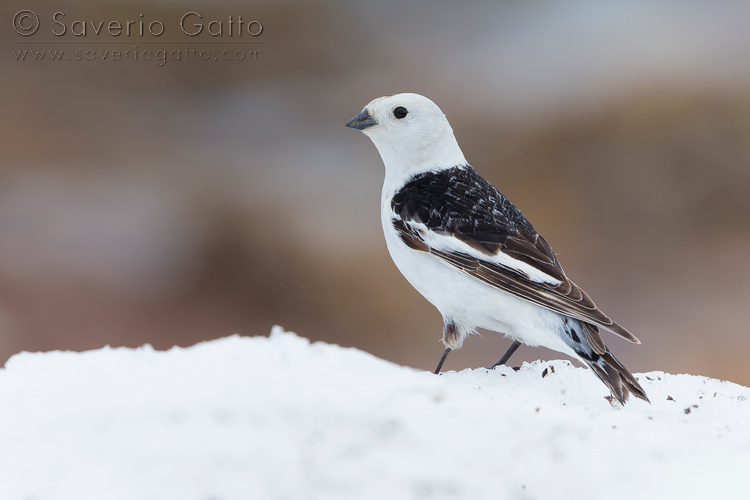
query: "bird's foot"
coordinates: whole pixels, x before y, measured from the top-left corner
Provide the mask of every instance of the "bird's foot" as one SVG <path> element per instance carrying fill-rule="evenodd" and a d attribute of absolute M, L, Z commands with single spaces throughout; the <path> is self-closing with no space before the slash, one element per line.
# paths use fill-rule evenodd
<path fill-rule="evenodd" d="M 446 348 L 441 358 L 440 359 L 438 364 L 434 372 L 434 374 L 439 374 L 444 362 L 451 350 L 450 348 Z"/>
<path fill-rule="evenodd" d="M 514 341 L 505 354 L 501 357 L 499 361 L 492 365 L 491 369 L 493 369 L 500 365 L 504 365 L 521 345 L 520 341 Z M 513 367 L 516 372 L 521 367 Z"/>

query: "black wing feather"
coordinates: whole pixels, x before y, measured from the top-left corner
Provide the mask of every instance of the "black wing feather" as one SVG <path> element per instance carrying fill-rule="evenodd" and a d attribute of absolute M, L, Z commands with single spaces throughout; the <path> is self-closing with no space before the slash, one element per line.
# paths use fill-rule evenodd
<path fill-rule="evenodd" d="M 590 323 L 593 328 L 585 329 L 586 336 L 595 351 L 601 351 L 604 345 L 597 326 L 603 327 L 632 342 L 639 343 L 638 339 L 603 313 L 585 292 L 568 278 L 548 244 L 515 206 L 469 165 L 416 175 L 393 196 L 391 207 L 394 213 L 393 223 L 405 244 L 416 250 L 429 252 L 462 272 L 519 297 L 559 313 Z M 502 252 L 543 272 L 561 283 L 557 285 L 533 281 L 523 272 L 461 252 L 450 252 L 430 248 L 412 222 L 422 224 L 435 233 L 456 237 L 481 253 L 492 256 Z"/>

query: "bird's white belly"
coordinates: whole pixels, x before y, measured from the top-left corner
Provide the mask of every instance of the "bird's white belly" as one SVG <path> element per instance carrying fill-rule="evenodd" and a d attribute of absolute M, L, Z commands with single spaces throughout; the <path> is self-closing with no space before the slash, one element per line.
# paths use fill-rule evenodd
<path fill-rule="evenodd" d="M 463 273 L 428 253 L 409 248 L 401 241 L 400 236 L 393 227 L 389 213 L 384 211 L 382 220 L 386 243 L 394 263 L 411 285 L 441 312 L 444 318 L 450 319 L 468 333 L 477 328 L 482 328 L 503 333 L 530 346 L 543 346 L 576 356 L 559 335 L 558 330 L 562 320 L 560 315 L 491 286 Z"/>

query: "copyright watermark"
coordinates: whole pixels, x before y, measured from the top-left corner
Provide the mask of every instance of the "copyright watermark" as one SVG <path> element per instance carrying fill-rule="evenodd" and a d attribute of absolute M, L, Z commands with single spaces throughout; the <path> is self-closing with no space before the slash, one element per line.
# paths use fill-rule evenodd
<path fill-rule="evenodd" d="M 154 61 L 161 67 L 169 61 L 259 61 L 263 53 L 263 36 L 265 28 L 261 21 L 241 15 L 228 15 L 220 18 L 205 16 L 195 10 L 160 19 L 147 16 L 141 13 L 121 18 L 89 18 L 67 15 L 63 10 L 42 16 L 31 10 L 25 9 L 16 12 L 12 19 L 13 28 L 19 36 L 14 44 L 34 44 L 20 50 L 13 50 L 15 61 Z M 87 45 L 87 50 L 66 50 L 69 46 L 54 47 L 55 43 Z M 149 46 L 154 43 L 154 48 L 138 48 L 134 43 Z M 129 44 L 121 48 L 117 44 Z M 41 45 L 49 46 L 36 49 Z"/>
<path fill-rule="evenodd" d="M 21 10 L 14 15 L 13 22 L 13 27 L 18 34 L 22 36 L 30 36 L 37 32 L 40 26 L 40 20 L 36 13 L 30 10 Z"/>
<path fill-rule="evenodd" d="M 212 50 L 195 47 L 187 47 L 179 49 L 162 49 L 154 50 L 140 48 L 136 46 L 127 48 L 110 50 L 104 49 L 73 50 L 71 51 L 51 49 L 37 50 L 13 50 L 14 56 L 17 61 L 89 62 L 118 62 L 123 61 L 142 62 L 153 62 L 159 66 L 163 66 L 170 62 L 180 62 L 199 61 L 203 62 L 260 61 L 263 50 L 230 49 Z"/>
<path fill-rule="evenodd" d="M 62 11 L 58 11 L 49 16 L 50 34 L 56 37 L 95 37 L 99 39 L 107 37 L 160 37 L 169 31 L 166 27 L 172 23 L 156 19 L 148 19 L 141 13 L 136 18 L 124 19 L 72 19 Z M 173 20 L 174 34 L 194 37 L 205 33 L 212 37 L 259 37 L 264 31 L 263 24 L 257 20 L 247 20 L 241 15 L 230 15 L 221 19 L 208 19 L 196 11 L 190 11 Z M 33 10 L 20 10 L 14 15 L 12 23 L 15 30 L 19 35 L 28 37 L 38 32 L 42 24 L 38 15 Z"/>

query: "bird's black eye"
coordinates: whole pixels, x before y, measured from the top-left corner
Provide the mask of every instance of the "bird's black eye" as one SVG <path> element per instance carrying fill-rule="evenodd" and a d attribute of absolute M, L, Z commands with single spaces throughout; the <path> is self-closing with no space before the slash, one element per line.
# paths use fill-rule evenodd
<path fill-rule="evenodd" d="M 395 108 L 393 112 L 394 116 L 398 119 L 402 119 L 407 116 L 408 112 L 409 111 L 405 108 L 401 106 Z"/>

